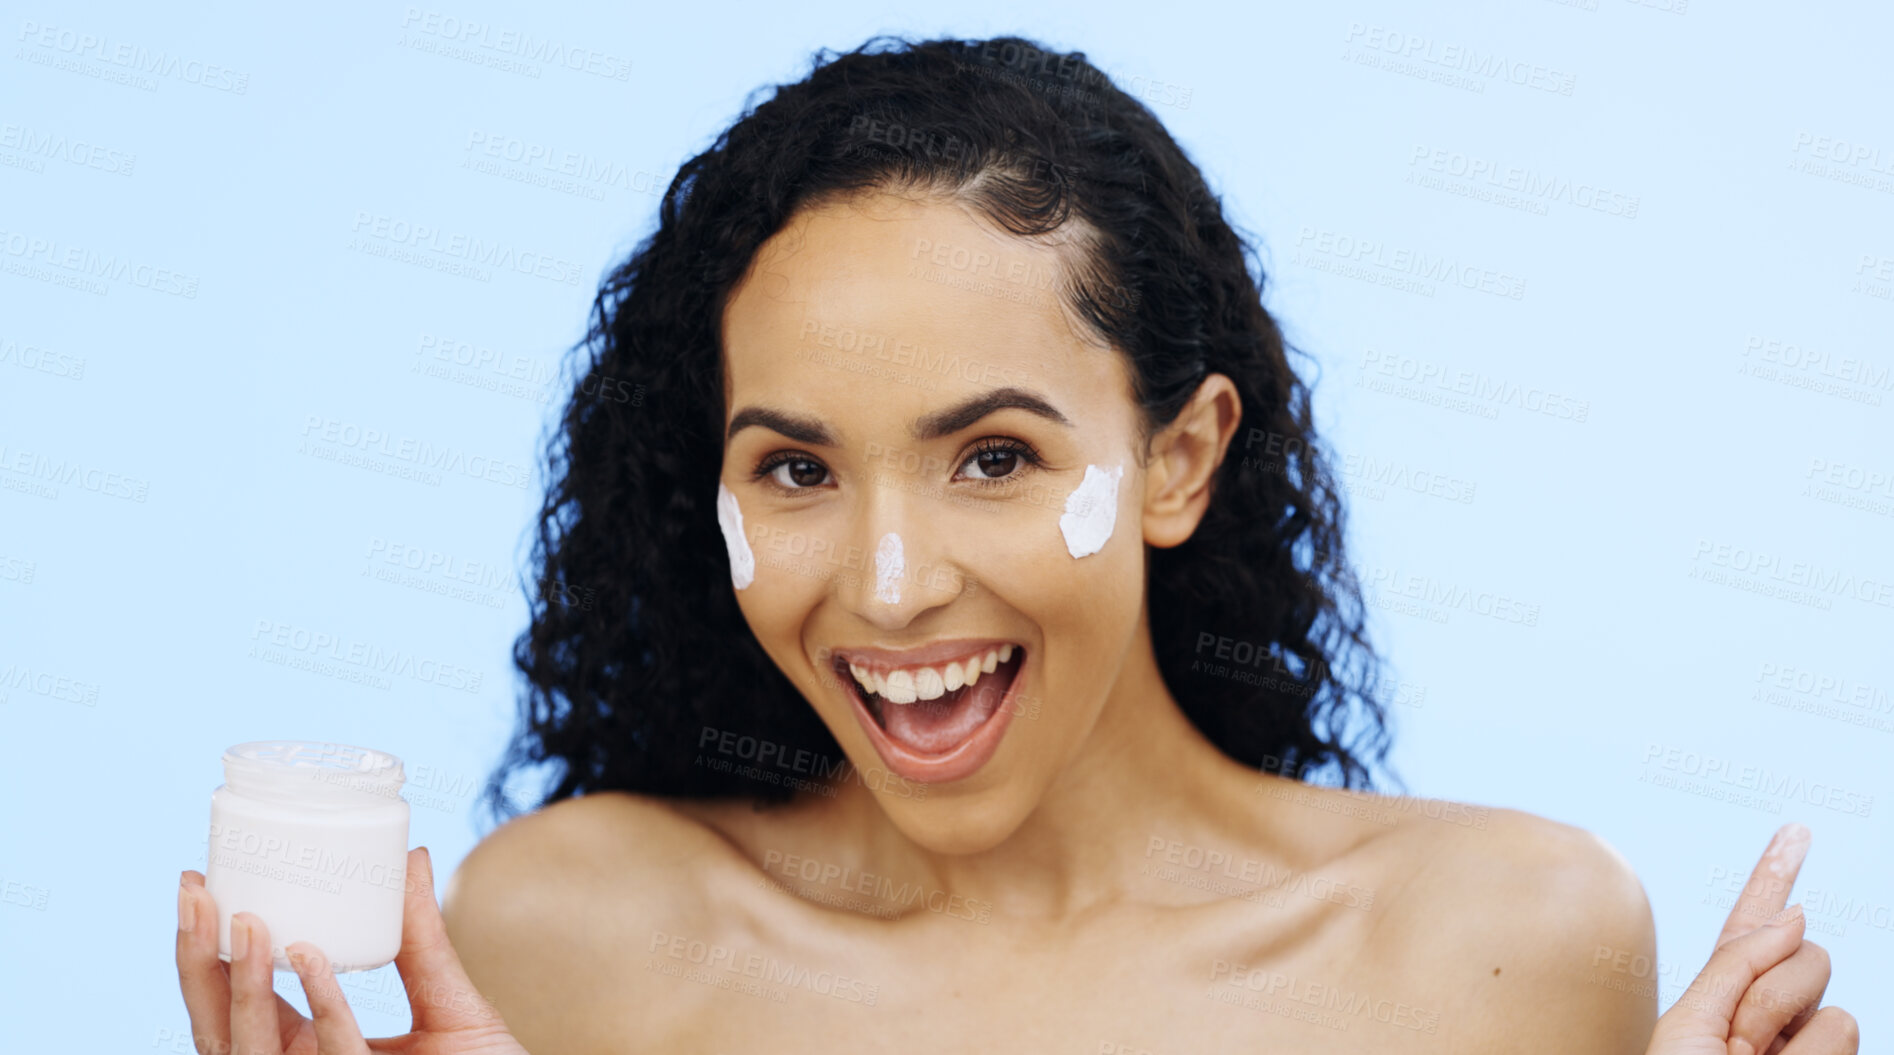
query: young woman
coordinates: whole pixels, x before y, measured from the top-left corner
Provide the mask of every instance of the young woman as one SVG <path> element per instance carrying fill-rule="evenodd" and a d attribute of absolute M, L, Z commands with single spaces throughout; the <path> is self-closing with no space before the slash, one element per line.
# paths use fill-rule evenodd
<path fill-rule="evenodd" d="M 547 584 L 515 655 L 531 686 L 523 730 L 503 772 L 550 760 L 561 776 L 542 804 L 489 834 L 457 871 L 443 922 L 425 854 L 416 850 L 400 969 L 415 1008 L 415 1034 L 365 1046 L 316 949 L 294 942 L 315 1021 L 270 998 L 267 955 L 219 963 L 209 928 L 180 927 L 179 972 L 202 1050 L 533 1052 L 905 1051 L 1134 1052 L 1276 1051 L 1855 1052 L 1853 1020 L 1819 1004 L 1828 964 L 1793 910 L 1774 924 L 1809 841 L 1799 824 L 1777 834 L 1696 985 L 1656 1022 L 1651 910 L 1626 862 L 1588 833 L 1523 813 L 1365 792 L 1387 743 L 1358 592 L 1343 555 L 1343 510 L 1281 332 L 1262 306 L 1259 271 L 1199 173 L 1151 114 L 1079 56 L 1005 40 L 870 43 L 779 89 L 683 167 L 663 201 L 660 227 L 600 290 L 586 362 L 554 446 L 536 559 Z M 185 924 L 216 911 L 193 872 L 179 903 Z M 268 950 L 269 935 L 247 912 L 245 949 Z"/>

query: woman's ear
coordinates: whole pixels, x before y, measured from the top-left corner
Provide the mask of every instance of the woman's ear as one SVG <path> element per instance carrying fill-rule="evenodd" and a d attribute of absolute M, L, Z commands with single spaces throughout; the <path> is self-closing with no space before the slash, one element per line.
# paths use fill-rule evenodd
<path fill-rule="evenodd" d="M 1233 382 L 1221 373 L 1210 373 L 1201 381 L 1191 400 L 1172 423 L 1154 437 L 1146 474 L 1142 533 L 1147 544 L 1160 548 L 1176 547 L 1192 535 L 1208 506 L 1212 480 L 1242 419 L 1241 399 Z"/>

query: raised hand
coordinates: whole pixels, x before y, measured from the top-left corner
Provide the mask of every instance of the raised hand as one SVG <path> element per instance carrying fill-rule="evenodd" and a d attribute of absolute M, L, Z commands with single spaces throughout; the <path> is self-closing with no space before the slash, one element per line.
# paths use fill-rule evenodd
<path fill-rule="evenodd" d="M 1854 1017 L 1838 1007 L 1818 1007 L 1830 975 L 1829 955 L 1820 945 L 1802 940 L 1806 924 L 1801 905 L 1783 908 L 1810 845 L 1810 831 L 1794 822 L 1779 829 L 1761 857 L 1726 920 L 1709 961 L 1679 1000 L 1659 1019 L 1646 1055 L 1857 1055 L 1860 1037 Z"/>
<path fill-rule="evenodd" d="M 307 1018 L 273 990 L 273 961 L 270 936 L 262 920 L 249 912 L 236 912 L 231 922 L 231 963 L 218 958 L 217 907 L 200 873 L 189 869 L 181 875 L 176 956 L 180 983 L 198 1055 L 367 1055 L 371 1052 L 407 1055 L 526 1055 L 492 1006 L 472 985 L 447 937 L 435 897 L 431 860 L 424 847 L 409 851 L 401 947 L 394 961 L 410 1000 L 413 1030 L 403 1036 L 365 1040 L 322 951 L 306 941 L 292 942 L 285 951 L 297 971 L 314 1018 Z"/>

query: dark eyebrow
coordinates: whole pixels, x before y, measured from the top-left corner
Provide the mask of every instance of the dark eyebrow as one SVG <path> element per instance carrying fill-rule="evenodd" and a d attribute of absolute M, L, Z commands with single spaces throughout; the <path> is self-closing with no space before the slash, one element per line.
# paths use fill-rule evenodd
<path fill-rule="evenodd" d="M 915 439 L 925 441 L 951 435 L 1002 409 L 1022 409 L 1068 428 L 1073 424 L 1046 400 L 1032 392 L 1014 387 L 1003 387 L 970 398 L 952 407 L 921 417 L 909 429 Z M 769 428 L 797 442 L 815 446 L 836 446 L 833 434 L 825 425 L 816 420 L 762 407 L 746 407 L 733 416 L 726 434 L 726 445 L 743 427 L 758 426 Z"/>
<path fill-rule="evenodd" d="M 814 419 L 796 416 L 768 408 L 746 407 L 733 416 L 726 433 L 726 446 L 742 428 L 753 426 L 769 428 L 799 443 L 817 446 L 835 446 L 834 438 L 826 426 Z"/>
<path fill-rule="evenodd" d="M 966 428 L 988 415 L 1003 409 L 1015 408 L 1024 410 L 1066 427 L 1072 427 L 1072 423 L 1046 400 L 1032 392 L 1014 387 L 1002 387 L 968 399 L 957 405 L 918 419 L 910 428 L 911 435 L 918 440 L 929 440 L 947 436 Z"/>

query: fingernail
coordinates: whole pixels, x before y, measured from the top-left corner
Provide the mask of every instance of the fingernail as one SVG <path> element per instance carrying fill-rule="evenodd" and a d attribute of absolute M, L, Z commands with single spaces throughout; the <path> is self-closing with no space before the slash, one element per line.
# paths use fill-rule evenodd
<path fill-rule="evenodd" d="M 1768 925 L 1780 928 L 1792 925 L 1795 921 L 1803 916 L 1803 904 L 1799 902 L 1785 908 L 1771 919 Z"/>
<path fill-rule="evenodd" d="M 1769 871 L 1776 876 L 1788 875 L 1798 869 L 1806 857 L 1812 838 L 1811 830 L 1799 822 L 1791 822 L 1778 829 L 1767 852 L 1774 858 L 1769 864 Z"/>
<path fill-rule="evenodd" d="M 1754 1055 L 1755 1050 L 1752 1044 L 1745 1038 L 1730 1038 L 1728 1049 L 1729 1055 Z"/>
<path fill-rule="evenodd" d="M 195 908 L 187 887 L 181 881 L 178 890 L 178 908 L 179 930 L 183 932 L 189 932 L 193 930 L 195 922 Z"/>
<path fill-rule="evenodd" d="M 232 961 L 243 959 L 247 955 L 249 940 L 249 929 L 246 923 L 240 919 L 233 917 L 230 927 L 230 944 Z"/>

